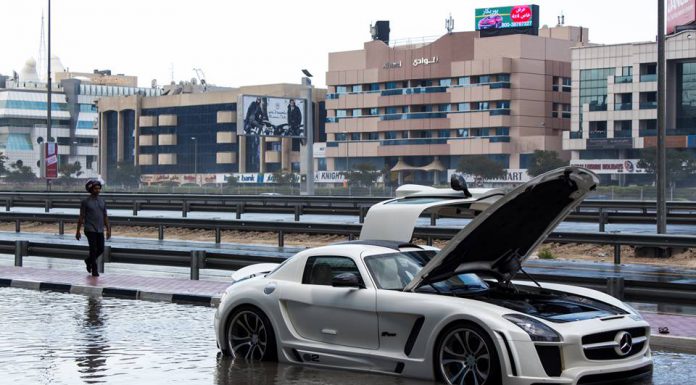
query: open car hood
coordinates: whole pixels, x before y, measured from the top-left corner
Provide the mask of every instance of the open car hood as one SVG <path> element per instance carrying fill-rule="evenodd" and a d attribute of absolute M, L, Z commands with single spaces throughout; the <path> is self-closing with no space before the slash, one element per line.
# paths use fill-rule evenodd
<path fill-rule="evenodd" d="M 472 218 L 486 209 L 497 200 L 504 196 L 504 191 L 500 189 L 470 189 L 471 197 L 466 197 L 463 192 L 450 189 L 442 189 L 416 185 L 405 185 L 396 190 L 397 198 L 384 201 L 371 206 L 364 220 L 359 239 L 364 240 L 373 240 L 394 241 L 406 243 L 411 241 L 414 229 L 417 221 L 421 215 L 434 213 L 441 216 L 467 218 Z"/>
<path fill-rule="evenodd" d="M 548 235 L 584 198 L 598 183 L 598 177 L 589 170 L 575 167 L 565 167 L 545 173 L 518 187 L 498 200 L 476 217 L 449 241 L 445 246 L 414 278 L 403 290 L 410 291 L 426 284 L 440 281 L 456 274 L 472 272 L 491 275 L 502 281 L 510 280 L 521 268 L 523 262 L 529 255 Z"/>

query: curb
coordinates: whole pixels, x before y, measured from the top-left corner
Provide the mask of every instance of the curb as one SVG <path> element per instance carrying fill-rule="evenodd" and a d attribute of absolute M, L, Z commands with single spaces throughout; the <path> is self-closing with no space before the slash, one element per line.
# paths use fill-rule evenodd
<path fill-rule="evenodd" d="M 696 354 L 696 338 L 675 336 L 659 335 L 650 335 L 650 345 L 651 349 L 659 348 L 678 351 L 692 354 Z"/>
<path fill-rule="evenodd" d="M 179 304 L 184 304 L 211 307 L 217 307 L 220 301 L 220 297 L 214 296 L 164 293 L 144 291 L 114 287 L 102 287 L 66 284 L 51 282 L 41 282 L 21 280 L 0 279 L 0 287 L 8 287 L 35 290 L 75 294 L 97 297 L 129 299 L 133 299 L 158 302 L 169 302 Z"/>

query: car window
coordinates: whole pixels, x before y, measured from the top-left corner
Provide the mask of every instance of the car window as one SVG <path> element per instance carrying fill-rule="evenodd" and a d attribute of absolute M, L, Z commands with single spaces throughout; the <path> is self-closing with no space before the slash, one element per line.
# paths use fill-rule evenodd
<path fill-rule="evenodd" d="M 372 256 L 365 258 L 365 262 L 378 287 L 382 289 L 393 290 L 402 290 L 415 276 L 426 263 L 435 255 L 435 251 L 429 251 L 407 252 L 401 252 L 386 254 Z"/>
<path fill-rule="evenodd" d="M 308 258 L 304 270 L 302 284 L 324 285 L 331 286 L 333 278 L 340 274 L 347 273 L 354 273 L 362 281 L 360 273 L 352 258 L 332 256 L 315 256 Z"/>

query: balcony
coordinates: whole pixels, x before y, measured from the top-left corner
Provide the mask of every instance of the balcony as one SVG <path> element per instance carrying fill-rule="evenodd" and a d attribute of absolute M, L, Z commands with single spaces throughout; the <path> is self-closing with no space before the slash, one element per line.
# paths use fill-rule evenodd
<path fill-rule="evenodd" d="M 489 83 L 489 88 L 492 89 L 509 89 L 510 87 L 510 83 L 508 82 L 498 82 L 494 83 Z"/>
<path fill-rule="evenodd" d="M 628 75 L 626 76 L 615 76 L 614 78 L 614 82 L 615 84 L 632 83 L 633 81 L 633 77 L 632 75 Z"/>
<path fill-rule="evenodd" d="M 646 109 L 656 109 L 657 107 L 657 102 L 655 101 L 651 101 L 653 102 L 640 102 L 639 107 L 641 110 Z"/>
<path fill-rule="evenodd" d="M 415 94 L 438 93 L 442 93 L 446 92 L 448 87 L 442 86 L 437 86 L 433 87 L 416 87 L 412 88 L 396 89 L 382 90 L 380 94 L 383 96 L 406 95 Z"/>
<path fill-rule="evenodd" d="M 630 130 L 617 130 L 619 131 L 614 131 L 614 137 L 617 138 L 630 138 L 632 135 L 632 131 Z"/>
<path fill-rule="evenodd" d="M 589 111 L 607 111 L 607 105 L 605 104 L 590 104 L 589 107 Z"/>
<path fill-rule="evenodd" d="M 632 103 L 619 103 L 614 105 L 614 110 L 619 111 L 632 110 Z"/>
<path fill-rule="evenodd" d="M 583 138 L 582 131 L 570 131 L 569 134 L 569 138 L 572 139 L 581 139 Z"/>
<path fill-rule="evenodd" d="M 640 82 L 656 82 L 657 80 L 657 74 L 644 74 L 640 75 Z"/>
<path fill-rule="evenodd" d="M 591 130 L 589 133 L 589 138 L 607 138 L 607 131 L 601 130 Z"/>
<path fill-rule="evenodd" d="M 492 109 L 494 110 L 489 110 L 490 117 L 491 116 L 503 116 L 510 115 L 510 109 Z"/>

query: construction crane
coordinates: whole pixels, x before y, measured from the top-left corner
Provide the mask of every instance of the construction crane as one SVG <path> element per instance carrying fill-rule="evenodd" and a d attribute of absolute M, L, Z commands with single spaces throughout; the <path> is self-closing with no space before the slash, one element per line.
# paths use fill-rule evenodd
<path fill-rule="evenodd" d="M 205 75 L 202 69 L 198 68 L 193 68 L 194 73 L 195 72 L 197 79 L 198 77 L 199 82 L 203 88 L 204 91 L 208 90 L 207 89 L 207 83 L 205 79 Z"/>

